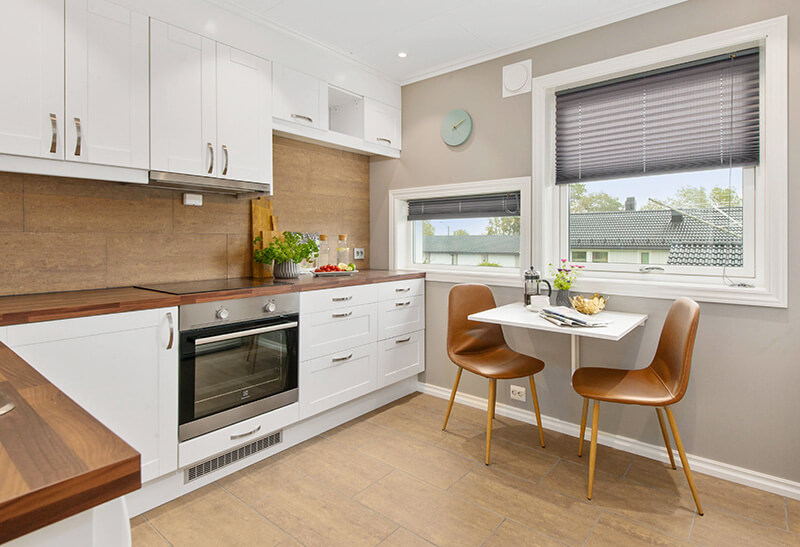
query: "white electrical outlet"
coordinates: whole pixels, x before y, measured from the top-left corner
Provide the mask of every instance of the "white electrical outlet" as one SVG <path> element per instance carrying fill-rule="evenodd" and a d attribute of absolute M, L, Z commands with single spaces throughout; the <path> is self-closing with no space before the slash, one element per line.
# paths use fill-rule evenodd
<path fill-rule="evenodd" d="M 510 388 L 510 397 L 512 400 L 525 401 L 526 399 L 526 391 L 525 387 L 512 385 Z"/>
<path fill-rule="evenodd" d="M 364 259 L 365 257 L 365 252 L 364 248 L 354 248 L 354 259 Z"/>

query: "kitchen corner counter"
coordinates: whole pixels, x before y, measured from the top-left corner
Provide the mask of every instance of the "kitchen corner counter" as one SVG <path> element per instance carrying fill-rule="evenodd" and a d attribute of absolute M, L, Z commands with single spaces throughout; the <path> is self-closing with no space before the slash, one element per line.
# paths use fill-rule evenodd
<path fill-rule="evenodd" d="M 63 393 L 6 346 L 0 343 L 0 389 L 17 407 L 0 418 L 0 544 L 89 509 L 140 488 L 140 454 L 133 449 Z"/>

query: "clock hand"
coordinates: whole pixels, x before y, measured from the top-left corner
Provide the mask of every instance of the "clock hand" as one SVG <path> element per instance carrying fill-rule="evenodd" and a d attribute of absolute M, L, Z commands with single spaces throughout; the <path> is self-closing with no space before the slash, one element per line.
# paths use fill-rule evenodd
<path fill-rule="evenodd" d="M 462 123 L 467 119 L 465 118 L 463 118 L 452 127 L 453 131 L 454 130 Z"/>

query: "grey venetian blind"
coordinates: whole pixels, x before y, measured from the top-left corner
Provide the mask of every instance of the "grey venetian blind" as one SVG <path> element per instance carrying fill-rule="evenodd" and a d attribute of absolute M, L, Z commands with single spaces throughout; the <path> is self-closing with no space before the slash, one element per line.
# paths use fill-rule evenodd
<path fill-rule="evenodd" d="M 756 165 L 759 161 L 759 49 L 754 48 L 737 52 L 559 92 L 556 97 L 556 180 L 558 184 L 734 166 Z"/>
<path fill-rule="evenodd" d="M 408 205 L 408 220 L 421 220 L 467 218 L 520 216 L 520 192 L 515 192 L 442 198 L 409 200 Z"/>

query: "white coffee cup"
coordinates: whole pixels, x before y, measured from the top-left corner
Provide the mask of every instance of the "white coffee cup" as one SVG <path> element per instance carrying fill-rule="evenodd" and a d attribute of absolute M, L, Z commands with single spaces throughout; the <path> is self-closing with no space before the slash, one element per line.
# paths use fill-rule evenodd
<path fill-rule="evenodd" d="M 545 307 L 548 307 L 550 304 L 550 300 L 548 296 L 544 295 L 531 295 L 530 298 L 530 305 L 526 306 L 529 310 L 534 311 L 538 311 Z"/>

